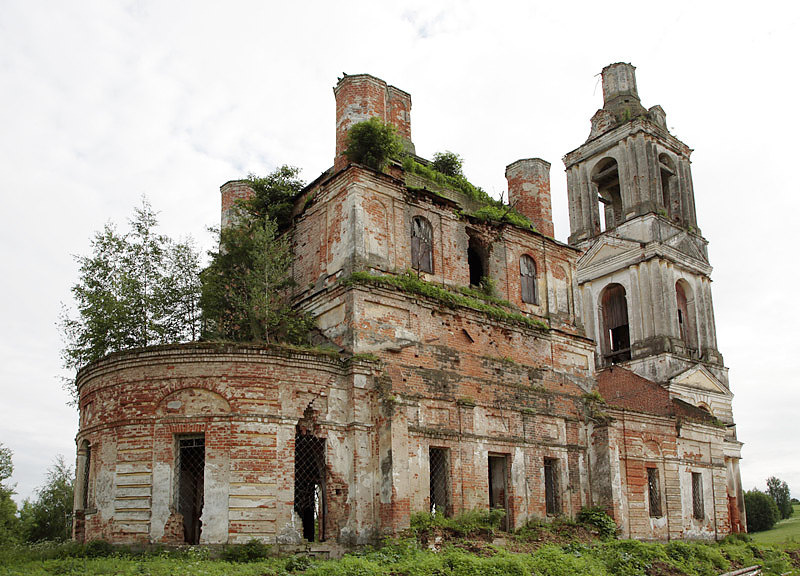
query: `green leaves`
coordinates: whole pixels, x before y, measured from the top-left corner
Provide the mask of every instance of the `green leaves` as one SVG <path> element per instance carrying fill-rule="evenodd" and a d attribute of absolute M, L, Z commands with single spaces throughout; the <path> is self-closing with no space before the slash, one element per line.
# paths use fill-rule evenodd
<path fill-rule="evenodd" d="M 20 524 L 26 540 L 32 542 L 47 540 L 63 541 L 71 537 L 73 497 L 73 485 L 74 471 L 65 461 L 63 456 L 58 456 L 55 462 L 48 470 L 45 484 L 37 489 L 35 499 L 31 501 L 26 499 L 20 511 Z"/>
<path fill-rule="evenodd" d="M 446 176 L 453 177 L 463 177 L 462 169 L 463 167 L 463 159 L 457 154 L 450 151 L 443 152 L 438 152 L 433 155 L 433 162 L 430 164 L 432 169 Z"/>
<path fill-rule="evenodd" d="M 282 232 L 290 227 L 294 199 L 304 187 L 305 183 L 298 178 L 299 168 L 287 165 L 283 165 L 264 177 L 258 177 L 253 174 L 248 176 L 253 193 L 252 197 L 242 202 L 241 207 L 255 220 L 261 220 L 268 218 L 276 223 L 278 231 Z"/>
<path fill-rule="evenodd" d="M 290 273 L 292 253 L 288 238 L 280 235 L 282 221 L 286 227 L 290 221 L 292 200 L 305 184 L 296 178 L 297 168 L 283 166 L 264 178 L 250 177 L 254 190 L 254 196 L 240 203 L 238 213 L 234 224 L 220 231 L 219 250 L 210 252 L 211 264 L 201 274 L 202 285 L 203 335 L 206 339 L 229 340 L 249 342 L 287 342 L 295 344 L 305 344 L 312 322 L 308 315 L 292 308 L 286 290 L 293 285 Z"/>
<path fill-rule="evenodd" d="M 96 233 L 92 241 L 92 256 L 76 256 L 79 267 L 79 280 L 71 287 L 77 316 L 68 307 L 63 307 L 59 325 L 65 344 L 61 355 L 68 369 L 77 369 L 111 352 L 137 347 L 195 339 L 199 331 L 199 256 L 191 240 L 177 242 L 157 233 L 157 217 L 147 200 L 143 199 L 142 206 L 135 209 L 128 233 L 120 233 L 113 224 L 106 224 L 102 230 Z"/>
<path fill-rule="evenodd" d="M 363 164 L 377 170 L 383 170 L 390 158 L 399 158 L 403 152 L 403 145 L 393 126 L 382 122 L 377 116 L 355 124 L 347 134 L 345 154 L 351 162 Z"/>

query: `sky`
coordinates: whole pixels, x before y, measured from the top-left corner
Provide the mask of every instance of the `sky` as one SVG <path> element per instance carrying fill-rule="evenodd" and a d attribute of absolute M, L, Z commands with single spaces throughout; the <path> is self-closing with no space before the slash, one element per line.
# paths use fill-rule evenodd
<path fill-rule="evenodd" d="M 219 223 L 220 184 L 254 173 L 262 176 L 283 164 L 297 165 L 308 182 L 333 164 L 335 136 L 333 87 L 341 74 L 370 73 L 412 94 L 412 138 L 421 157 L 448 149 L 462 155 L 467 178 L 497 197 L 506 190 L 504 167 L 519 158 L 540 157 L 550 162 L 555 236 L 565 242 L 569 233 L 563 156 L 588 138 L 591 116 L 603 105 L 598 73 L 618 60 L 636 65 L 639 93 L 645 107 L 663 106 L 671 133 L 693 148 L 692 165 L 699 227 L 709 243 L 719 347 L 728 366 L 739 438 L 744 442 L 741 472 L 745 489 L 765 486 L 767 476 L 779 476 L 800 497 L 798 337 L 800 313 L 795 295 L 800 273 L 793 256 L 800 213 L 800 187 L 795 176 L 800 42 L 800 4 L 791 2 L 640 2 L 368 1 L 272 2 L 0 0 L 0 188 L 3 222 L 0 233 L 0 443 L 13 449 L 17 500 L 31 496 L 58 454 L 74 462 L 77 413 L 62 386 L 61 340 L 56 325 L 62 305 L 71 305 L 70 286 L 78 279 L 74 255 L 89 255 L 91 235 L 109 221 L 123 228 L 144 194 L 159 213 L 161 232 L 176 238 L 191 236 L 204 252 L 213 242 L 207 227 Z"/>

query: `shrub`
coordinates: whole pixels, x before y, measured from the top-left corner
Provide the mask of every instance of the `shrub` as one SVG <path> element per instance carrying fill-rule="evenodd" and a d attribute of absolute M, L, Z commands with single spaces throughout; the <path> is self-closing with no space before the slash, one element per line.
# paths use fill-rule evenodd
<path fill-rule="evenodd" d="M 84 548 L 84 553 L 87 558 L 95 558 L 106 557 L 112 555 L 114 551 L 112 544 L 104 540 L 96 539 L 97 540 L 92 540 L 87 543 Z"/>
<path fill-rule="evenodd" d="M 436 171 L 447 176 L 454 177 L 463 176 L 462 170 L 463 160 L 459 155 L 450 151 L 443 152 L 438 152 L 434 154 L 431 168 Z"/>
<path fill-rule="evenodd" d="M 346 141 L 347 148 L 344 153 L 350 161 L 366 165 L 376 170 L 382 170 L 390 158 L 399 157 L 403 151 L 403 147 L 394 127 L 381 121 L 376 116 L 368 120 L 355 124 L 348 133 Z"/>
<path fill-rule="evenodd" d="M 617 530 L 617 526 L 614 520 L 607 514 L 605 509 L 599 506 L 585 507 L 580 510 L 576 518 L 577 522 L 593 527 L 601 538 L 611 538 L 616 536 Z"/>
<path fill-rule="evenodd" d="M 774 500 L 767 494 L 756 489 L 745 492 L 744 496 L 747 513 L 747 528 L 748 532 L 754 532 L 767 530 L 771 529 L 780 518 L 780 513 Z"/>
<path fill-rule="evenodd" d="M 230 562 L 252 562 L 262 560 L 270 555 L 270 547 L 257 539 L 252 539 L 244 544 L 235 544 L 225 546 L 220 556 L 222 560 Z"/>
<path fill-rule="evenodd" d="M 480 510 L 476 509 L 462 513 L 452 518 L 448 518 L 439 513 L 434 515 L 426 512 L 417 513 L 412 515 L 410 525 L 412 531 L 417 535 L 430 532 L 436 528 L 454 533 L 459 536 L 473 536 L 479 534 L 493 534 L 499 527 L 505 515 L 505 510 L 500 509 Z"/>

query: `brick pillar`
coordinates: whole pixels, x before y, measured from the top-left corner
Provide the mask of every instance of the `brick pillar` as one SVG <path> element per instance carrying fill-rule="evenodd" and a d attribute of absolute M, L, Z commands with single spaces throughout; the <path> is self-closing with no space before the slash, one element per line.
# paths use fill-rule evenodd
<path fill-rule="evenodd" d="M 232 223 L 233 208 L 237 200 L 247 199 L 251 197 L 253 193 L 248 180 L 237 180 L 230 181 L 221 186 L 221 228 L 224 229 Z"/>
<path fill-rule="evenodd" d="M 515 209 L 530 220 L 538 231 L 553 238 L 554 232 L 552 214 L 550 188 L 550 163 L 538 158 L 519 160 L 507 166 L 505 174 L 508 182 L 508 191 L 509 201 Z"/>
<path fill-rule="evenodd" d="M 376 117 L 384 122 L 393 124 L 404 142 L 407 151 L 413 152 L 414 148 L 411 139 L 410 117 L 411 99 L 409 94 L 392 86 L 388 86 L 383 80 L 367 74 L 347 75 L 340 79 L 334 90 L 336 101 L 336 151 L 334 167 L 337 171 L 347 165 L 348 161 L 343 154 L 346 147 L 347 133 L 353 124 Z"/>

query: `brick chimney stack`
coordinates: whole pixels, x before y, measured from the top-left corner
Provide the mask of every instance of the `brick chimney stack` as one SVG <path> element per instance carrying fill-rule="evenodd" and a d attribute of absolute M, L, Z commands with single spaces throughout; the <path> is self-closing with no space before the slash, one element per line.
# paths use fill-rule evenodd
<path fill-rule="evenodd" d="M 517 211 L 529 219 L 538 231 L 550 237 L 554 237 L 554 228 L 552 218 L 550 183 L 550 163 L 538 158 L 519 160 L 507 166 L 505 174 L 508 182 L 508 193 L 509 201 Z"/>
<path fill-rule="evenodd" d="M 415 149 L 411 137 L 411 125 L 410 121 L 411 99 L 409 94 L 373 76 L 365 74 L 347 75 L 340 79 L 334 90 L 336 101 L 336 152 L 334 169 L 338 170 L 347 165 L 348 161 L 343 154 L 346 147 L 346 137 L 351 126 L 359 122 L 375 117 L 393 125 L 401 139 L 407 152 L 414 153 Z"/>
<path fill-rule="evenodd" d="M 237 200 L 245 199 L 249 198 L 253 195 L 253 191 L 248 180 L 234 180 L 226 183 L 220 187 L 221 195 L 221 229 L 228 227 L 233 221 L 233 208 Z"/>

